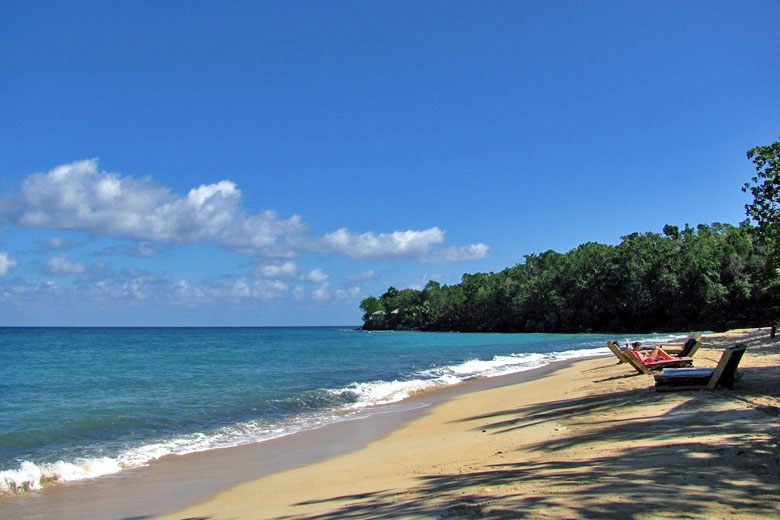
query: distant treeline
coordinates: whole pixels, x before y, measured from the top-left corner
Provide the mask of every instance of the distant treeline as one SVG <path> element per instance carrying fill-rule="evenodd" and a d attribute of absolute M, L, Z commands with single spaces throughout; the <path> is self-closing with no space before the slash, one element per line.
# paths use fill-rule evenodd
<path fill-rule="evenodd" d="M 780 272 L 771 242 L 760 241 L 756 228 L 746 221 L 738 226 L 717 223 L 682 229 L 667 225 L 662 233 L 633 233 L 614 246 L 588 242 L 564 254 L 553 251 L 525 256 L 525 262 L 496 273 L 463 274 L 461 283 L 449 286 L 430 280 L 423 290 L 390 288 L 378 298 L 371 296 L 361 302 L 365 329 L 410 329 L 432 331 L 534 332 L 629 332 L 711 330 L 766 325 L 780 317 Z"/>

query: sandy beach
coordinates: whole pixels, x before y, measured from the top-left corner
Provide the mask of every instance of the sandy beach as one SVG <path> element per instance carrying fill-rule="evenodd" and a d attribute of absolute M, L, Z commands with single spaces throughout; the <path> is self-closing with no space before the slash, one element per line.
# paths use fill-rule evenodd
<path fill-rule="evenodd" d="M 320 462 L 277 473 L 228 489 L 193 507 L 160 518 L 171 519 L 299 518 L 303 519 L 392 518 L 778 518 L 780 506 L 780 340 L 769 340 L 769 329 L 749 329 L 705 336 L 695 359 L 697 367 L 715 366 L 724 347 L 744 341 L 749 347 L 740 367 L 744 376 L 733 390 L 655 392 L 652 377 L 640 375 L 611 356 L 571 363 L 537 380 L 459 395 L 431 409 L 429 413 L 361 449 Z"/>

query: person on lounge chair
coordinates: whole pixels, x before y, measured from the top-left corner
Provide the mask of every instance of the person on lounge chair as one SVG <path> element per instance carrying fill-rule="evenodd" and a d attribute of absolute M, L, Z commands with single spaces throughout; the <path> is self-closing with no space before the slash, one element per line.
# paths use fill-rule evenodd
<path fill-rule="evenodd" d="M 654 347 L 651 351 L 644 353 L 641 342 L 635 342 L 632 346 L 633 350 L 640 359 L 644 362 L 653 362 L 661 360 L 670 360 L 674 357 L 670 355 L 659 346 Z"/>

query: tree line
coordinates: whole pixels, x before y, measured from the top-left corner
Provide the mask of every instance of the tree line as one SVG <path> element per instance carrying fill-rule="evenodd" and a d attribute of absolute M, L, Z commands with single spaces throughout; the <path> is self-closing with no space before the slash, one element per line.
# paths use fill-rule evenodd
<path fill-rule="evenodd" d="M 463 274 L 460 284 L 444 285 L 431 280 L 422 290 L 390 288 L 378 298 L 370 296 L 360 302 L 365 329 L 402 329 L 432 331 L 496 332 L 635 332 L 697 330 L 717 330 L 764 325 L 780 318 L 780 245 L 776 207 L 780 190 L 772 189 L 773 183 L 780 185 L 780 142 L 766 147 L 759 147 L 747 152 L 756 165 L 757 175 L 743 189 L 752 191 L 756 200 L 746 208 L 760 225 L 754 227 L 748 220 L 737 226 L 719 223 L 689 227 L 665 226 L 662 233 L 636 233 L 623 237 L 621 243 L 615 246 L 588 242 L 566 253 L 551 251 L 525 256 L 525 261 L 497 273 Z M 763 220 L 756 217 L 757 208 L 761 208 Z"/>
<path fill-rule="evenodd" d="M 696 229 L 665 226 L 663 234 L 649 233 L 628 235 L 616 246 L 588 242 L 564 254 L 552 251 L 525 256 L 525 262 L 497 273 L 464 274 L 461 283 L 447 286 L 431 280 L 422 290 L 390 288 L 378 298 L 370 296 L 360 303 L 365 329 L 410 329 L 436 331 L 523 332 L 642 332 L 646 331 L 715 330 L 764 324 L 780 315 L 780 278 L 771 247 L 757 240 L 757 229 L 745 221 L 738 227 L 726 224 L 699 225 Z"/>

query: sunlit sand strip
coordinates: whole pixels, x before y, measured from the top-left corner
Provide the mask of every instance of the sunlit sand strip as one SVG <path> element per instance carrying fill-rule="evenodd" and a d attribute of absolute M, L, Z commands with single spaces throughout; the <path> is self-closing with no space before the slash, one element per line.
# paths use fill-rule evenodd
<path fill-rule="evenodd" d="M 670 518 L 674 517 L 717 518 L 734 515 L 744 518 L 776 518 L 780 507 L 780 462 L 778 458 L 780 403 L 780 343 L 769 340 L 769 329 L 752 329 L 707 336 L 696 358 L 696 366 L 715 366 L 723 348 L 738 341 L 750 345 L 741 366 L 745 375 L 734 390 L 655 393 L 652 377 L 639 375 L 610 356 L 570 364 L 539 380 L 461 395 L 432 409 L 431 413 L 354 452 L 311 465 L 275 474 L 231 488 L 197 505 L 163 518 L 412 518 L 530 517 L 535 518 Z"/>

